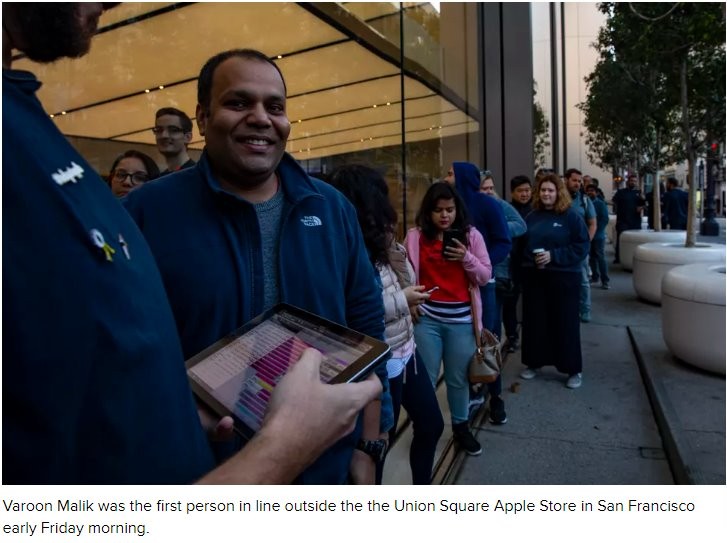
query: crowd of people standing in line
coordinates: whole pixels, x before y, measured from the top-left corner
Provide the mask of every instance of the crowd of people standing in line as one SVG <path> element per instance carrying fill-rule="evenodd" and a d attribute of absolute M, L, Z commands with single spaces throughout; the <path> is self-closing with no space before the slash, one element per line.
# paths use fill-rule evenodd
<path fill-rule="evenodd" d="M 15 4 L 3 9 L 3 132 L 3 153 L 15 160 L 3 162 L 4 290 L 3 482 L 8 484 L 355 483 L 380 482 L 382 465 L 402 405 L 412 418 L 414 430 L 410 461 L 414 483 L 430 482 L 435 448 L 445 423 L 433 392 L 442 364 L 454 439 L 467 454 L 478 455 L 483 449 L 468 427 L 469 410 L 486 392 L 469 387 L 467 369 L 480 327 L 500 336 L 503 321 L 509 351 L 521 346 L 527 379 L 549 364 L 566 375 L 566 386 L 577 389 L 582 383 L 579 325 L 591 318 L 584 276 L 601 224 L 602 207 L 581 195 L 581 172 L 568 170 L 564 180 L 550 172 L 537 176 L 534 188 L 525 175 L 511 179 L 512 206 L 495 196 L 493 175 L 467 162 L 454 162 L 443 180 L 431 184 L 403 244 L 394 238 L 397 221 L 382 175 L 369 167 L 349 165 L 338 170 L 326 182 L 310 177 L 285 149 L 290 133 L 284 77 L 278 66 L 263 53 L 245 48 L 226 51 L 209 58 L 199 73 L 196 121 L 206 146 L 197 163 L 188 156 L 192 121 L 179 109 L 159 109 L 153 130 L 167 167 L 162 173 L 151 158 L 137 151 L 126 151 L 114 162 L 106 186 L 50 120 L 35 94 L 40 85 L 33 73 L 12 69 L 14 47 L 39 63 L 87 54 L 101 13 L 112 5 L 95 3 Z M 363 382 L 327 386 L 319 381 L 320 354 L 309 349 L 276 386 L 261 430 L 244 446 L 231 440 L 232 418 L 214 418 L 193 400 L 183 362 L 279 302 L 286 302 L 391 344 L 392 358 Z M 493 424 L 507 423 L 501 377 L 486 387 Z M 639 194 L 616 194 L 617 231 L 634 225 L 623 217 L 644 205 Z M 522 342 L 518 336 L 516 310 L 519 292 L 523 299 Z M 598 245 L 594 252 L 602 285 L 609 286 Z"/>

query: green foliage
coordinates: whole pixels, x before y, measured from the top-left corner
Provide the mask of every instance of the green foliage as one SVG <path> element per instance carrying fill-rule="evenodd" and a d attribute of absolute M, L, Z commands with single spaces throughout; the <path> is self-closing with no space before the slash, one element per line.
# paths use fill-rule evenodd
<path fill-rule="evenodd" d="M 712 141 L 725 141 L 725 27 L 723 5 L 716 3 L 610 3 L 599 3 L 599 8 L 608 18 L 595 45 L 601 55 L 596 68 L 586 79 L 589 92 L 587 100 L 579 105 L 585 116 L 584 123 L 588 132 L 589 158 L 604 168 L 632 168 L 636 165 L 649 170 L 702 153 Z M 687 109 L 683 112 L 680 98 L 680 66 L 685 58 L 687 63 Z M 688 119 L 688 135 L 683 129 L 681 123 L 685 112 Z"/>
<path fill-rule="evenodd" d="M 533 94 L 533 144 L 534 170 L 537 170 L 540 166 L 544 166 L 546 157 L 545 153 L 550 144 L 549 129 L 549 124 L 542 106 L 535 98 L 537 94 L 537 89 L 536 84 L 534 81 Z"/>

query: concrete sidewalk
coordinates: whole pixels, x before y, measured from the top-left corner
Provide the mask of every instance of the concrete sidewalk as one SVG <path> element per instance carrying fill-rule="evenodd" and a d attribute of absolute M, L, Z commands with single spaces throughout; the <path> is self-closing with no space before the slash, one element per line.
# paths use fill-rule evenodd
<path fill-rule="evenodd" d="M 503 426 L 479 425 L 477 437 L 485 449 L 480 457 L 466 457 L 454 479 L 456 484 L 725 484 L 725 378 L 692 368 L 673 358 L 662 340 L 660 307 L 639 301 L 633 290 L 631 274 L 612 265 L 611 291 L 592 288 L 593 322 L 581 326 L 584 366 L 583 387 L 572 391 L 564 387 L 564 378 L 552 368 L 545 368 L 535 380 L 525 381 L 518 377 L 522 368 L 518 353 L 511 355 L 503 372 L 508 423 Z"/>

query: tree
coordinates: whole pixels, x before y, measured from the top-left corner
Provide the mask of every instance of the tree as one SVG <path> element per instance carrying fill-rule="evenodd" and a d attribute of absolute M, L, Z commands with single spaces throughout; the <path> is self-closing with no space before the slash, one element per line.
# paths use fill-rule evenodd
<path fill-rule="evenodd" d="M 715 3 L 612 3 L 599 3 L 599 9 L 608 16 L 607 24 L 601 29 L 596 46 L 601 54 L 595 71 L 588 77 L 589 96 L 581 106 L 586 116 L 586 127 L 589 131 L 590 152 L 598 156 L 602 162 L 609 160 L 619 166 L 629 163 L 649 167 L 657 172 L 666 163 L 687 160 L 690 191 L 690 214 L 687 247 L 694 244 L 695 234 L 692 228 L 697 185 L 693 182 L 696 154 L 703 153 L 713 141 L 724 141 L 725 133 L 725 27 L 723 5 Z"/>
<path fill-rule="evenodd" d="M 549 124 L 542 106 L 536 99 L 537 91 L 537 85 L 534 80 L 533 85 L 533 154 L 535 162 L 534 171 L 540 167 L 545 165 L 546 155 L 546 149 L 550 146 L 549 129 Z"/>

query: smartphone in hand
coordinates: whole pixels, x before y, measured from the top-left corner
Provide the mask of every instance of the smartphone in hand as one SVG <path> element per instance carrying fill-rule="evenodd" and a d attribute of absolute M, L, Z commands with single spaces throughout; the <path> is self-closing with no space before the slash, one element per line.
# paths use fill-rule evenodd
<path fill-rule="evenodd" d="M 456 248 L 456 244 L 452 241 L 455 239 L 459 240 L 463 244 L 465 244 L 466 235 L 464 231 L 459 229 L 451 229 L 443 231 L 443 237 L 442 254 L 443 258 L 447 259 L 447 256 L 445 252 L 448 246 Z"/>

